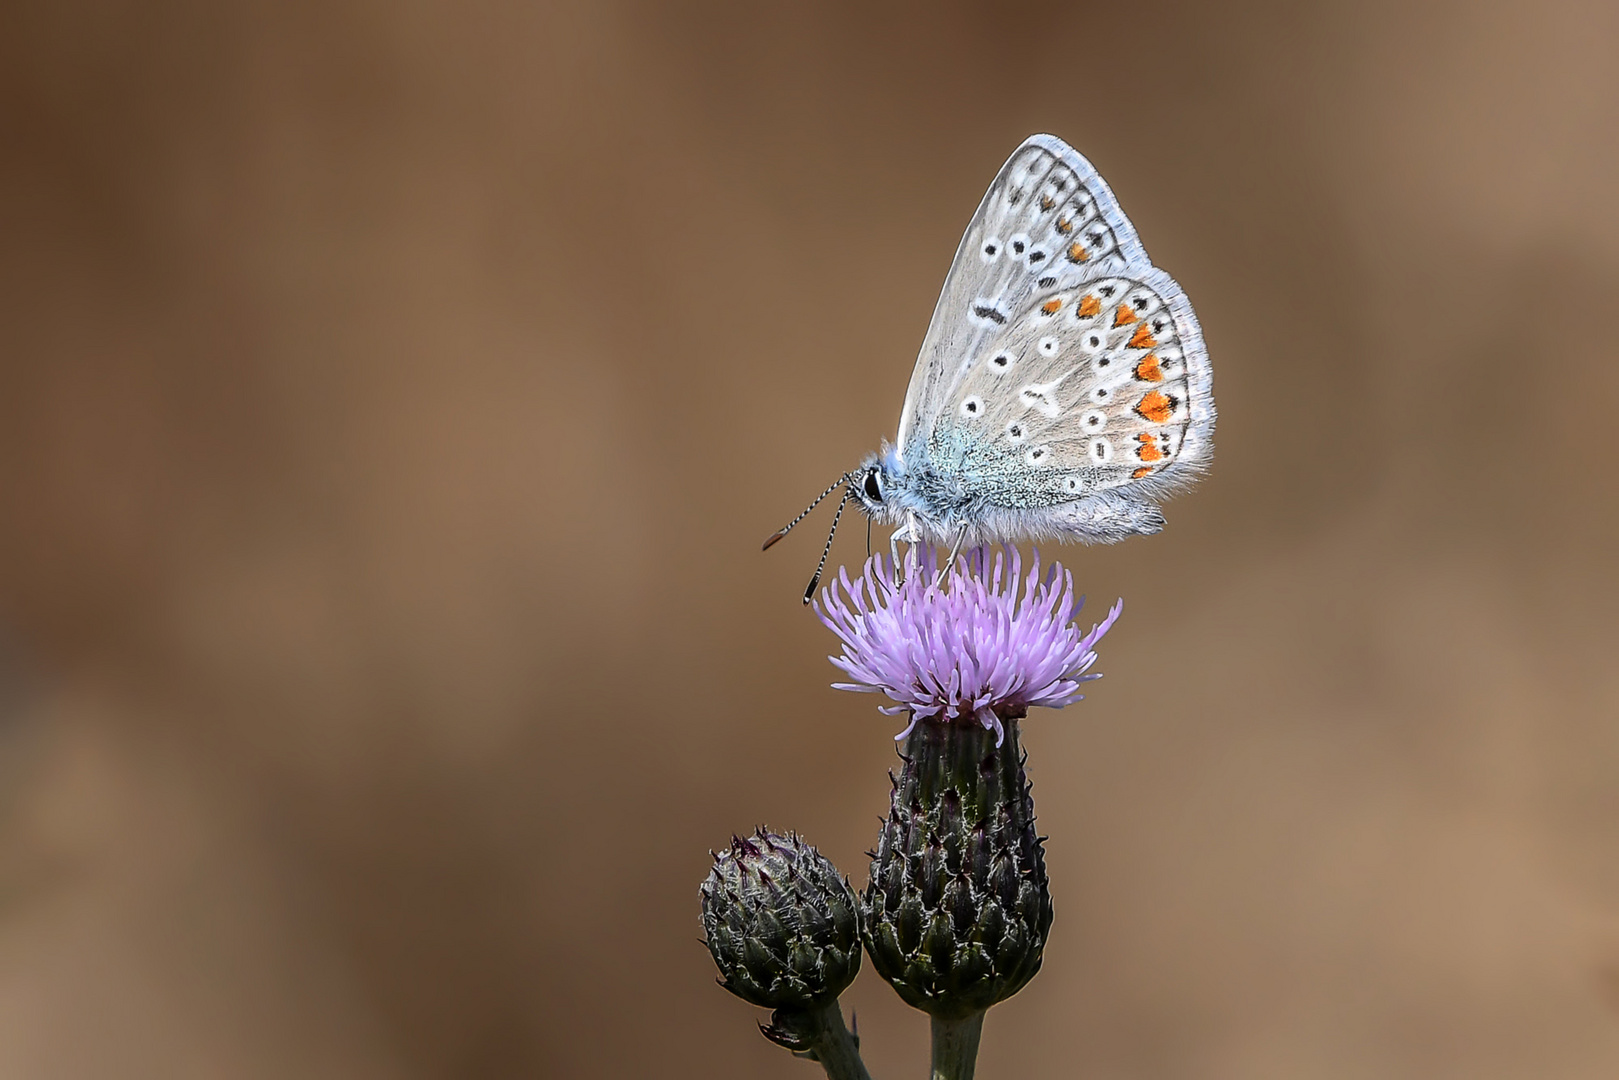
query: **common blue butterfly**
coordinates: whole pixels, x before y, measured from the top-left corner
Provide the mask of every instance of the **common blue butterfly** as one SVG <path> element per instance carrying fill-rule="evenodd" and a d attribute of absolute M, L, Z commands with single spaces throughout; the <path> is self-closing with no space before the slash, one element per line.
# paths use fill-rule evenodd
<path fill-rule="evenodd" d="M 1156 501 L 1196 478 L 1208 466 L 1215 413 L 1209 360 L 1192 306 L 1179 285 L 1152 263 L 1109 187 L 1085 158 L 1055 136 L 1034 134 L 1019 147 L 992 182 L 959 245 L 912 374 L 894 443 L 886 442 L 765 543 L 767 549 L 837 487 L 845 488 L 832 529 L 851 496 L 871 520 L 896 527 L 892 542 L 976 545 L 1029 539 L 1108 543 L 1161 530 L 1165 521 Z"/>

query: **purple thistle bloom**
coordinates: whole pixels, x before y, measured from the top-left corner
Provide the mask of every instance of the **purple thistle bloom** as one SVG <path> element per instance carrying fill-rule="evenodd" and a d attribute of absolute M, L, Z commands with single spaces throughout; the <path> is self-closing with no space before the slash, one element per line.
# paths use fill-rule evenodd
<path fill-rule="evenodd" d="M 921 719 L 948 721 L 971 717 L 1003 739 L 1002 718 L 1020 717 L 1034 704 L 1058 709 L 1082 698 L 1081 684 L 1102 676 L 1086 673 L 1098 658 L 1092 648 L 1122 612 L 1122 599 L 1086 634 L 1072 623 L 1084 601 L 1075 599 L 1072 575 L 1054 561 L 1041 576 L 1038 550 L 1025 577 L 1018 549 L 995 551 L 991 568 L 987 549 L 980 548 L 960 556 L 936 588 L 938 552 L 929 546 L 921 559 L 914 549 L 905 557 L 905 579 L 895 585 L 892 560 L 879 555 L 867 559 L 862 576 L 851 583 L 845 567 L 814 606 L 819 619 L 844 643 L 843 656 L 828 658 L 854 681 L 834 684 L 835 689 L 883 693 L 899 704 L 881 708 L 885 714 L 911 713 L 911 723 L 895 740 L 904 739 Z"/>

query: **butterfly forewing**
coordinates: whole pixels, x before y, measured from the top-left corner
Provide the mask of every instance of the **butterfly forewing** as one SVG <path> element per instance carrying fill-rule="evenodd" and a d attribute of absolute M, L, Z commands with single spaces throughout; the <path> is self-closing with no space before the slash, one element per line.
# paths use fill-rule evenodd
<path fill-rule="evenodd" d="M 900 421 L 899 446 L 902 455 L 926 443 L 937 420 L 971 368 L 972 361 L 990 341 L 1004 337 L 1014 317 L 1028 309 L 1031 298 L 1117 274 L 1145 271 L 1150 265 L 1132 227 L 1107 186 L 1085 159 L 1055 137 L 1038 135 L 1026 141 L 999 172 L 968 227 L 949 272 L 913 374 Z"/>

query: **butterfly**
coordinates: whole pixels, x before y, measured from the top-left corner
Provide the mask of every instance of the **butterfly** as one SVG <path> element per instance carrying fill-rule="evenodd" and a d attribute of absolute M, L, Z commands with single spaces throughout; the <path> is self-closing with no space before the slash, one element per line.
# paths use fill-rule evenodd
<path fill-rule="evenodd" d="M 852 497 L 871 522 L 895 526 L 892 544 L 904 543 L 961 546 L 1040 539 L 1104 544 L 1163 529 L 1158 500 L 1191 482 L 1208 466 L 1215 415 L 1210 364 L 1197 319 L 1183 289 L 1151 261 L 1108 185 L 1085 158 L 1055 136 L 1038 134 L 1025 140 L 995 177 L 965 232 L 944 283 L 904 399 L 896 438 L 843 476 L 763 546 L 769 548 L 838 487 L 845 488 L 831 531 Z M 825 551 L 804 600 L 813 593 L 826 563 Z"/>

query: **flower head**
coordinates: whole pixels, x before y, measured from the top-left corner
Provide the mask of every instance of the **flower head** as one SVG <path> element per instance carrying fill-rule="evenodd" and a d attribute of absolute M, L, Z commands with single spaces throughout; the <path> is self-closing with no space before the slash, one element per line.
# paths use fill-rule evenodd
<path fill-rule="evenodd" d="M 1083 633 L 1073 622 L 1084 600 L 1075 598 L 1072 575 L 1053 561 L 1042 576 L 1038 550 L 1025 576 L 1017 548 L 992 552 L 982 548 L 963 554 L 939 579 L 936 549 L 908 553 L 903 578 L 896 584 L 892 560 L 877 555 L 867 560 L 862 576 L 851 582 L 845 567 L 815 605 L 818 617 L 843 641 L 843 655 L 829 659 L 854 681 L 832 684 L 838 689 L 883 693 L 898 704 L 880 710 L 891 715 L 910 711 L 911 723 L 897 738 L 902 740 L 921 719 L 973 719 L 1003 738 L 1002 717 L 1018 717 L 1034 704 L 1058 709 L 1082 698 L 1078 688 L 1100 674 L 1086 674 L 1097 658 L 1093 648 L 1122 612 L 1121 599 L 1101 623 Z"/>
<path fill-rule="evenodd" d="M 702 920 L 707 944 L 729 991 L 756 1005 L 776 1009 L 808 1008 L 837 998 L 856 976 L 861 960 L 856 899 L 848 884 L 830 861 L 794 833 L 776 834 L 759 827 L 751 837 L 733 839 L 729 849 L 715 855 L 712 869 L 700 889 Z"/>

